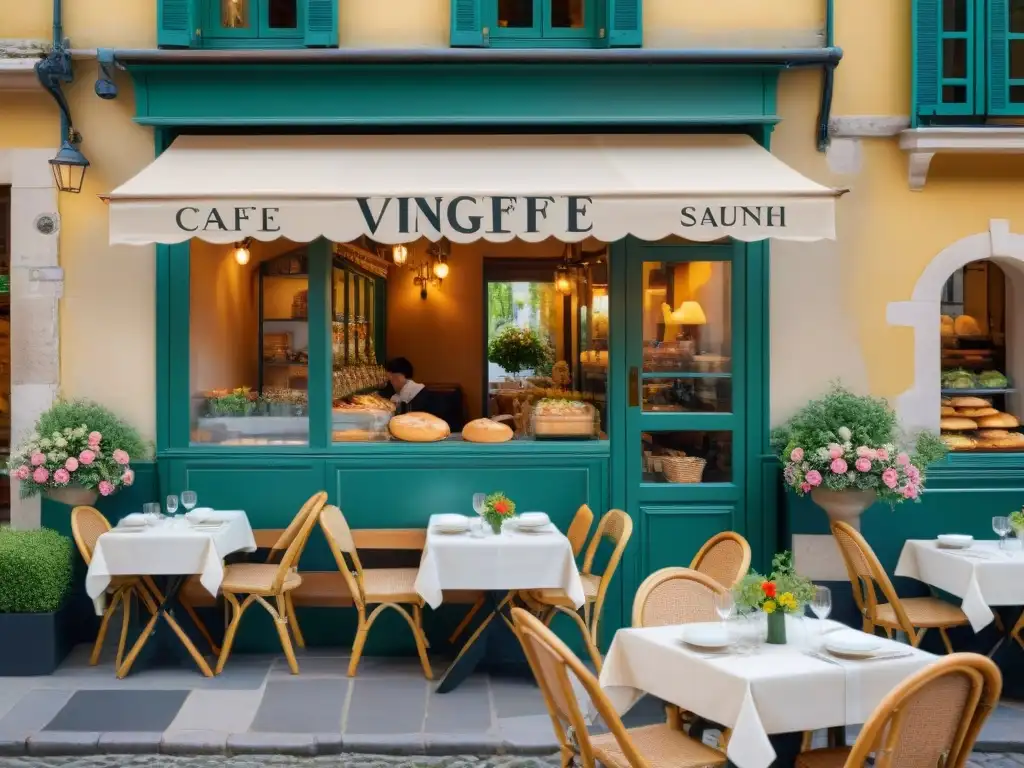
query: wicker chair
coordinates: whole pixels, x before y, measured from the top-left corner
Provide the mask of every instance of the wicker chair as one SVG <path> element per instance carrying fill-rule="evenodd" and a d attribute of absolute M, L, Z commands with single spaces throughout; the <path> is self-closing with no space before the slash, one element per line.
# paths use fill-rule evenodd
<path fill-rule="evenodd" d="M 217 674 L 222 672 L 230 653 L 239 624 L 246 609 L 254 602 L 261 604 L 273 618 L 278 635 L 292 674 L 299 674 L 299 668 L 288 632 L 292 601 L 287 594 L 302 584 L 302 579 L 297 570 L 297 565 L 326 497 L 326 493 L 318 493 L 302 524 L 292 537 L 278 564 L 268 563 L 245 563 L 229 565 L 225 569 L 220 591 L 233 612 L 215 670 Z M 267 598 L 273 598 L 276 605 L 271 605 Z M 245 595 L 244 599 L 239 603 L 239 595 Z"/>
<path fill-rule="evenodd" d="M 562 766 L 567 767 L 577 762 L 586 768 L 594 768 L 599 763 L 610 768 L 707 768 L 726 764 L 725 755 L 664 724 L 627 729 L 594 676 L 567 646 L 537 618 L 521 608 L 512 608 L 515 631 L 542 692 L 560 749 Z M 610 732 L 594 736 L 587 731 L 587 723 L 571 681 L 574 676 L 579 682 Z"/>
<path fill-rule="evenodd" d="M 1018 642 L 1022 649 L 1024 649 L 1024 613 L 1022 613 L 1017 622 L 1010 632 L 1010 637 Z"/>
<path fill-rule="evenodd" d="M 151 614 L 156 613 L 157 606 L 140 576 L 113 576 L 106 590 L 108 601 L 90 657 L 90 665 L 96 666 L 99 662 L 110 621 L 119 604 L 123 604 L 123 611 L 120 638 L 116 654 L 115 669 L 120 669 L 123 660 L 129 624 L 132 598 L 137 597 L 146 605 Z M 95 508 L 88 506 L 77 506 L 72 510 L 71 519 L 72 535 L 79 552 L 87 566 L 91 563 L 96 544 L 100 536 L 112 529 L 109 521 Z"/>
<path fill-rule="evenodd" d="M 588 505 L 583 504 L 577 510 L 566 534 L 570 544 L 574 558 L 578 557 L 583 550 L 593 522 L 594 516 L 592 511 Z M 454 643 L 469 625 L 472 619 L 484 605 L 484 598 L 482 594 L 477 600 L 449 638 L 449 643 Z M 527 605 L 536 612 L 542 611 L 543 607 L 531 601 L 528 593 L 524 593 L 520 596 Z"/>
<path fill-rule="evenodd" d="M 855 602 L 863 617 L 863 631 L 873 635 L 877 626 L 882 627 L 890 637 L 894 630 L 904 631 L 913 647 L 918 646 L 928 629 L 938 628 L 947 652 L 952 654 L 953 650 L 946 629 L 969 624 L 968 618 L 959 607 L 934 597 L 899 598 L 888 576 L 873 551 L 859 531 L 842 521 L 832 521 L 831 526 L 832 533 L 837 542 L 852 585 Z M 877 603 L 877 591 L 880 591 L 887 602 Z"/>
<path fill-rule="evenodd" d="M 319 512 L 320 525 L 351 595 L 358 613 L 358 625 L 348 670 L 348 677 L 355 676 L 369 631 L 378 616 L 387 608 L 392 608 L 404 618 L 411 628 L 425 677 L 430 681 L 433 677 L 426 650 L 427 644 L 422 625 L 422 598 L 415 592 L 416 568 L 401 568 L 363 569 L 350 529 L 340 509 L 330 504 Z M 414 612 L 411 616 L 404 606 L 411 606 Z M 376 606 L 367 616 L 366 609 L 371 605 Z"/>
<path fill-rule="evenodd" d="M 796 768 L 858 768 L 868 764 L 868 757 L 874 754 L 874 768 L 915 768 L 919 766 L 940 766 L 944 768 L 961 768 L 965 765 L 983 725 L 997 704 L 1002 687 L 1002 679 L 998 667 L 988 658 L 977 654 L 960 653 L 949 655 L 908 677 L 881 702 L 868 720 L 852 747 L 812 750 L 798 755 Z"/>
<path fill-rule="evenodd" d="M 701 548 L 691 562 L 689 568 L 709 576 L 728 589 L 736 585 L 748 572 L 751 560 L 751 548 L 745 538 L 738 533 L 727 531 L 718 534 L 707 541 Z"/>
<path fill-rule="evenodd" d="M 598 672 L 601 668 L 601 657 L 598 649 L 599 621 L 610 583 L 619 564 L 632 533 L 633 525 L 631 518 L 622 510 L 612 509 L 602 517 L 586 551 L 583 567 L 580 575 L 584 590 L 585 601 L 582 619 L 572 601 L 563 589 L 551 589 L 531 590 L 527 595 L 527 605 L 538 611 L 545 625 L 549 625 L 557 613 L 562 613 L 572 618 L 580 629 L 589 654 Z M 613 549 L 604 572 L 600 574 L 593 574 L 594 561 L 600 542 L 606 538 L 612 543 Z"/>

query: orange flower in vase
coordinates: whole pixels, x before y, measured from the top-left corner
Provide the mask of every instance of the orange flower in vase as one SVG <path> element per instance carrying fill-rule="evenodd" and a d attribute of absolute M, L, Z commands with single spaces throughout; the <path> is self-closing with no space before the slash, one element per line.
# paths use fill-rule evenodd
<path fill-rule="evenodd" d="M 761 586 L 762 591 L 767 599 L 774 599 L 777 593 L 777 589 L 775 583 L 771 581 L 764 581 Z"/>
<path fill-rule="evenodd" d="M 497 492 L 487 496 L 484 508 L 483 517 L 491 527 L 495 533 L 500 533 L 504 521 L 515 516 L 516 504 L 502 492 Z"/>

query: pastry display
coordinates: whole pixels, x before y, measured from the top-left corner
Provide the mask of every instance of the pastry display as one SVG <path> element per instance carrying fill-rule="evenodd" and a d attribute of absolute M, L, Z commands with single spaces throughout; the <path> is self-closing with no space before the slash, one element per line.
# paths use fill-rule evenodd
<path fill-rule="evenodd" d="M 1018 418 L 1011 414 L 1000 411 L 987 399 L 971 396 L 948 398 L 942 407 L 940 422 L 943 440 L 952 451 L 987 450 L 1024 450 L 1024 433 L 1015 430 L 1021 425 Z"/>
<path fill-rule="evenodd" d="M 1006 413 L 996 413 L 998 414 L 982 417 L 977 420 L 978 426 L 985 429 L 992 428 L 1015 428 L 1020 426 L 1019 420 L 1013 415 Z"/>
<path fill-rule="evenodd" d="M 977 441 L 972 438 L 957 434 L 944 434 L 940 437 L 951 451 L 974 450 L 977 446 Z"/>
<path fill-rule="evenodd" d="M 410 442 L 433 442 L 446 439 L 450 433 L 450 428 L 446 422 L 428 413 L 422 412 L 412 412 L 392 417 L 388 424 L 388 428 L 392 436 L 399 440 Z"/>
<path fill-rule="evenodd" d="M 971 419 L 963 417 L 954 416 L 952 417 L 945 417 L 940 419 L 940 428 L 944 431 L 966 431 L 978 429 L 979 424 Z"/>
<path fill-rule="evenodd" d="M 536 437 L 545 438 L 569 438 L 590 437 L 595 435 L 595 412 L 592 405 L 576 400 L 545 398 L 538 401 L 533 408 L 533 432 Z"/>
<path fill-rule="evenodd" d="M 991 407 L 978 407 L 976 408 L 969 408 L 953 409 L 954 413 L 948 415 L 958 415 L 973 419 L 990 416 L 999 415 L 999 411 Z"/>
<path fill-rule="evenodd" d="M 333 442 L 364 442 L 373 440 L 376 434 L 369 430 L 361 429 L 346 429 L 344 430 L 337 430 L 333 431 L 332 436 Z"/>
<path fill-rule="evenodd" d="M 500 443 L 510 441 L 513 436 L 513 431 L 507 424 L 487 418 L 480 418 L 469 422 L 463 427 L 462 434 L 463 439 L 469 442 L 480 443 Z"/>
<path fill-rule="evenodd" d="M 956 409 L 951 406 L 943 405 L 941 408 L 941 416 L 945 417 L 948 416 L 956 416 Z"/>
<path fill-rule="evenodd" d="M 966 336 L 981 336 L 982 332 L 981 328 L 977 320 L 971 316 L 965 314 L 954 319 L 954 327 L 955 335 L 959 337 Z"/>

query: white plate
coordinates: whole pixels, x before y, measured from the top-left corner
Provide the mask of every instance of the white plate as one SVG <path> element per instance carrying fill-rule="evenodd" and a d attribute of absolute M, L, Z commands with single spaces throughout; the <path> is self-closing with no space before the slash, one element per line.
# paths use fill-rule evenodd
<path fill-rule="evenodd" d="M 834 633 L 828 636 L 823 644 L 826 651 L 834 655 L 849 658 L 868 658 L 875 655 L 883 649 L 883 643 L 879 640 L 863 633 L 849 631 Z"/>
<path fill-rule="evenodd" d="M 544 528 L 550 524 L 550 518 L 546 513 L 540 512 L 527 512 L 520 515 L 517 520 L 518 527 L 522 529 L 533 528 Z"/>
<path fill-rule="evenodd" d="M 681 639 L 687 645 L 708 649 L 723 649 L 732 645 L 733 641 L 724 627 L 713 625 L 693 625 L 684 629 Z"/>
<path fill-rule="evenodd" d="M 435 517 L 433 527 L 435 531 L 442 533 L 461 533 L 469 530 L 469 519 L 464 516 L 456 514 L 443 514 Z"/>
<path fill-rule="evenodd" d="M 963 549 L 971 547 L 974 542 L 973 536 L 957 534 L 945 534 L 937 536 L 938 547 L 954 549 Z"/>

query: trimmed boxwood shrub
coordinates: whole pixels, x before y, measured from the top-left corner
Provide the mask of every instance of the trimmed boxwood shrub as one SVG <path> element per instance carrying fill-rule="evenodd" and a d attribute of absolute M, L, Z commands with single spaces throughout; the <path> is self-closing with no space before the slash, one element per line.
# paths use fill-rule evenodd
<path fill-rule="evenodd" d="M 52 530 L 46 529 L 21 531 L 0 527 L 0 613 L 52 613 L 60 608 L 69 589 L 72 577 L 72 543 L 70 539 Z"/>

